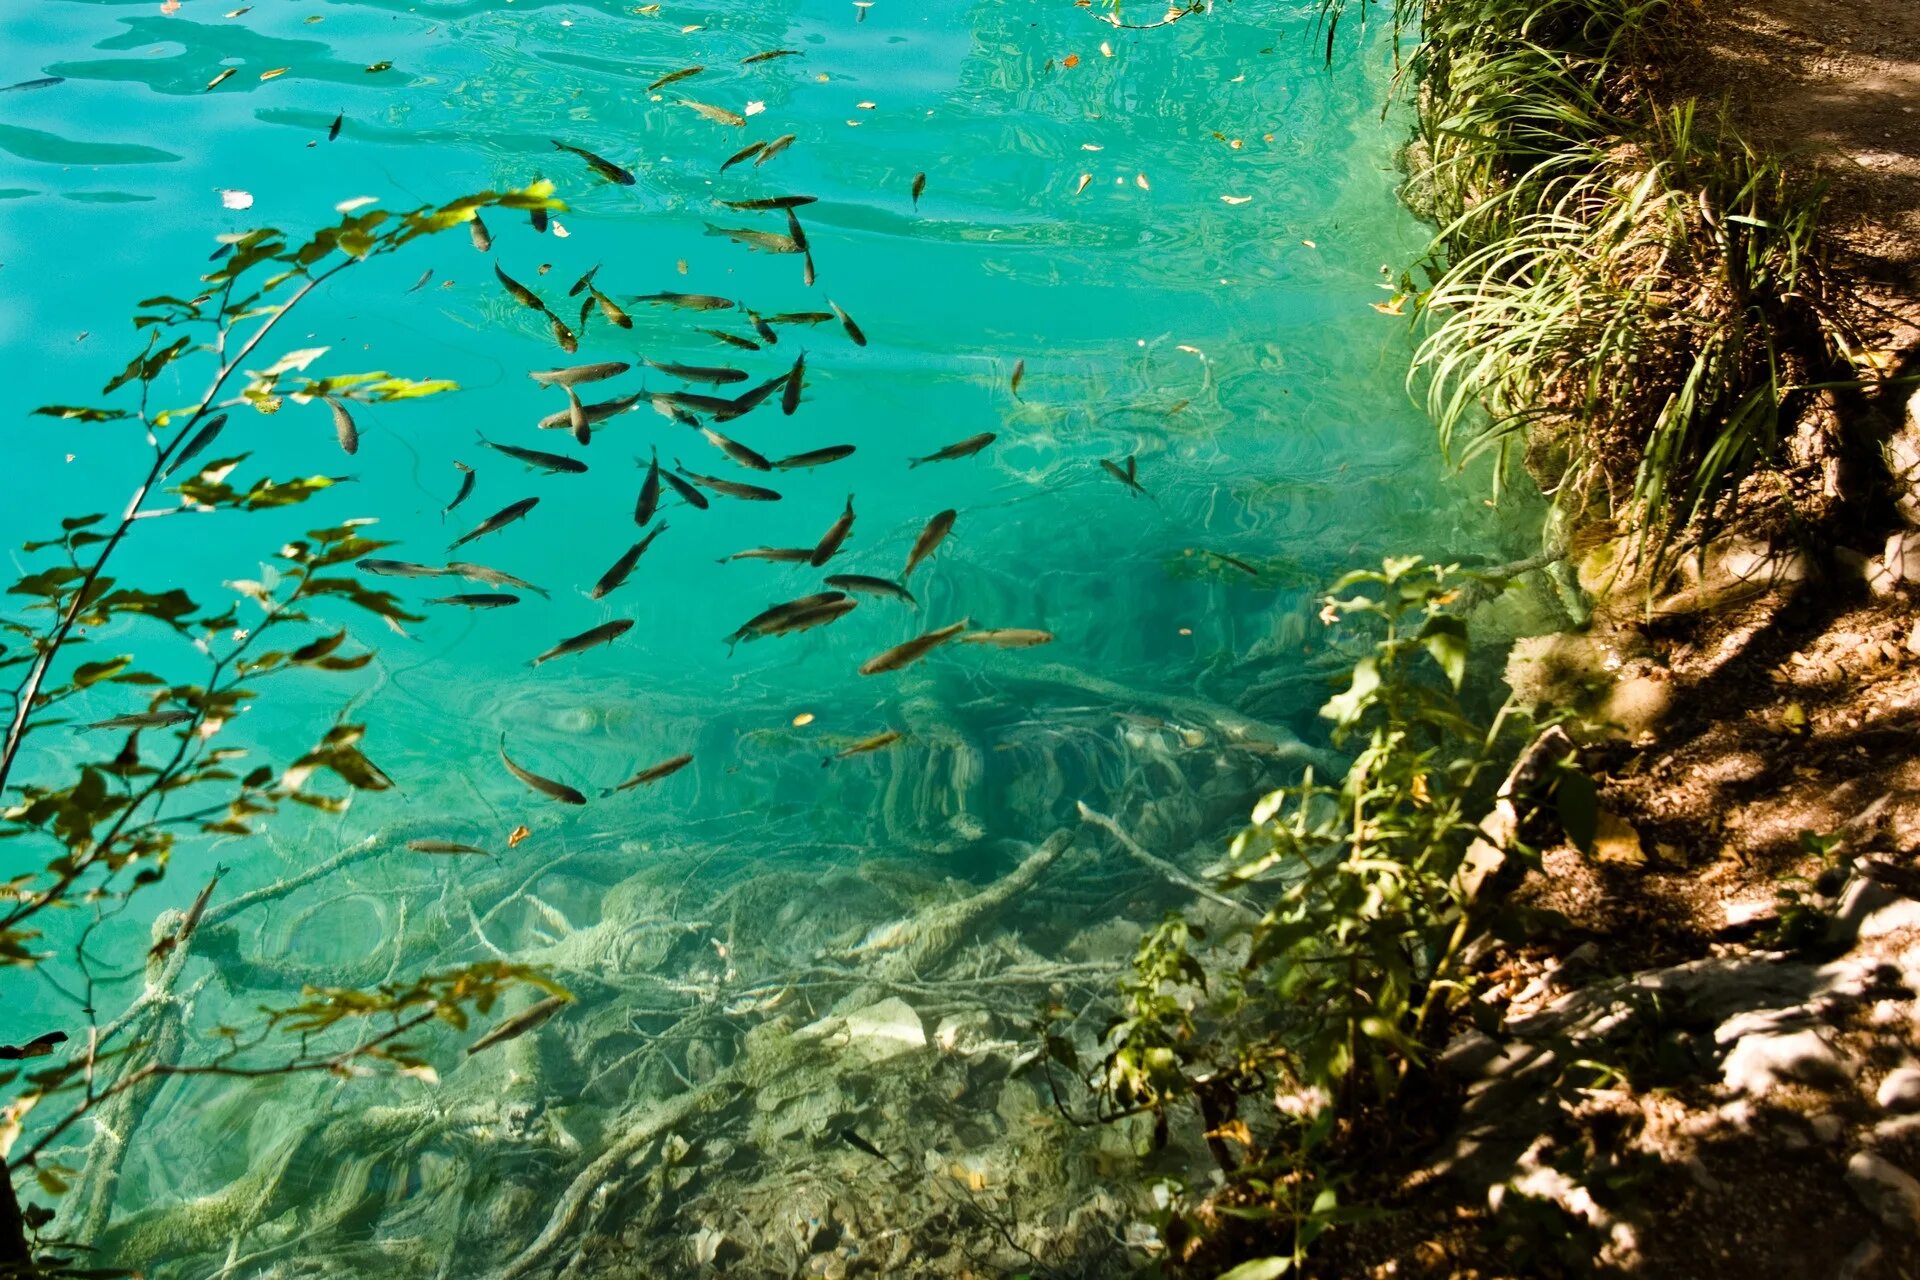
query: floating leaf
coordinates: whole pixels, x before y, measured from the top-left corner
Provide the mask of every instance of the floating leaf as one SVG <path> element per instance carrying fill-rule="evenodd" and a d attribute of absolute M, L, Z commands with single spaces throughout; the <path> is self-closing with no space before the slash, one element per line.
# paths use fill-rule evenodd
<path fill-rule="evenodd" d="M 204 91 L 209 91 L 216 87 L 227 79 L 236 74 L 237 68 L 228 67 L 220 72 L 206 84 Z"/>

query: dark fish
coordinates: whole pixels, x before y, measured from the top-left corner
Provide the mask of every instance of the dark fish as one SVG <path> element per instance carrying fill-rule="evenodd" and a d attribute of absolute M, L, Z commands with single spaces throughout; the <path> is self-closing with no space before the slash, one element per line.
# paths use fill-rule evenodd
<path fill-rule="evenodd" d="M 793 210 L 793 206 L 785 206 L 785 213 L 788 225 L 788 237 L 797 245 L 801 252 L 808 254 L 808 278 L 804 283 L 812 285 L 810 248 L 806 233 Z"/>
<path fill-rule="evenodd" d="M 583 412 L 589 424 L 595 424 L 628 411 L 635 407 L 641 399 L 641 393 L 636 392 L 630 395 L 584 405 Z M 548 415 L 539 421 L 536 426 L 544 430 L 573 428 L 571 408 Z"/>
<path fill-rule="evenodd" d="M 845 601 L 847 594 L 840 591 L 828 591 L 813 594 L 771 606 L 741 625 L 728 639 L 730 645 L 766 634 L 767 629 L 788 618 L 825 606 Z"/>
<path fill-rule="evenodd" d="M 588 150 L 550 139 L 556 149 L 572 154 L 584 160 L 595 172 L 608 181 L 622 185 L 635 185 L 636 179 L 632 172 Z"/>
<path fill-rule="evenodd" d="M 549 311 L 544 313 L 557 343 L 566 354 L 573 354 L 577 349 L 577 337 L 569 327 L 556 315 Z"/>
<path fill-rule="evenodd" d="M 529 209 L 530 224 L 535 234 L 544 234 L 548 231 L 550 222 L 548 212 L 542 208 Z"/>
<path fill-rule="evenodd" d="M 671 471 L 662 471 L 661 476 L 686 503 L 698 509 L 704 510 L 710 508 L 710 502 L 698 489 Z"/>
<path fill-rule="evenodd" d="M 468 1055 L 475 1054 L 495 1044 L 513 1039 L 541 1025 L 571 1001 L 571 996 L 550 996 L 525 1010 L 502 1021 L 468 1047 Z M 585 803 L 584 796 L 568 803 Z"/>
<path fill-rule="evenodd" d="M 918 201 L 924 192 L 927 179 L 924 171 L 916 174 L 912 181 L 911 188 L 911 195 L 913 206 L 916 210 Z"/>
<path fill-rule="evenodd" d="M 425 565 L 388 559 L 368 558 L 357 562 L 355 567 L 363 572 L 383 576 L 414 578 L 441 576 L 448 570 Z"/>
<path fill-rule="evenodd" d="M 683 407 L 668 398 L 663 394 L 656 394 L 649 399 L 654 410 L 674 422 L 697 429 L 701 424 L 700 419 Z"/>
<path fill-rule="evenodd" d="M 994 442 L 997 436 L 994 432 L 983 432 L 943 448 L 930 455 L 909 460 L 909 469 L 925 463 L 958 459 L 975 455 Z"/>
<path fill-rule="evenodd" d="M 788 375 L 782 393 L 782 409 L 784 415 L 791 416 L 796 412 L 800 402 L 803 386 L 806 354 L 802 352 L 797 358 Z"/>
<path fill-rule="evenodd" d="M 743 127 L 746 122 L 744 117 L 728 109 L 695 101 L 682 99 L 678 104 L 691 110 L 712 122 L 735 127 Z"/>
<path fill-rule="evenodd" d="M 359 441 L 358 429 L 348 410 L 337 398 L 328 395 L 325 399 L 331 411 L 336 432 L 337 440 L 344 453 L 351 455 L 357 452 Z"/>
<path fill-rule="evenodd" d="M 417 291 L 430 281 L 434 273 L 433 268 L 427 268 L 417 280 L 415 284 L 409 288 L 406 292 L 410 294 Z"/>
<path fill-rule="evenodd" d="M 573 655 L 613 641 L 623 635 L 635 625 L 632 619 L 617 619 L 599 625 L 579 634 L 564 639 L 531 661 L 531 665 L 536 667 L 556 658 Z"/>
<path fill-rule="evenodd" d="M 1055 638 L 1052 632 L 1041 629 L 1003 628 L 970 632 L 960 637 L 960 643 L 983 644 L 1001 648 L 1027 648 L 1051 643 Z"/>
<path fill-rule="evenodd" d="M 824 580 L 828 586 L 851 592 L 891 597 L 902 600 L 917 607 L 917 600 L 904 586 L 891 580 L 873 576 L 853 574 L 828 575 Z"/>
<path fill-rule="evenodd" d="M 867 339 L 860 328 L 843 308 L 829 299 L 829 305 L 835 315 L 840 321 L 851 339 L 856 345 L 864 347 L 867 343 Z"/>
<path fill-rule="evenodd" d="M 407 842 L 405 847 L 411 851 L 422 853 L 441 855 L 476 854 L 486 856 L 493 856 L 489 850 L 475 846 L 454 841 L 435 839 L 415 839 Z"/>
<path fill-rule="evenodd" d="M 1146 491 L 1137 481 L 1137 465 L 1134 455 L 1128 455 L 1125 468 L 1107 459 L 1099 459 L 1101 467 L 1138 495 L 1145 495 Z"/>
<path fill-rule="evenodd" d="M 204 450 L 221 432 L 228 420 L 227 413 L 219 413 L 207 421 L 185 446 L 169 465 L 165 474 L 169 476 L 181 466 Z"/>
<path fill-rule="evenodd" d="M 776 254 L 789 254 L 802 252 L 802 247 L 789 236 L 752 229 L 719 227 L 709 223 L 706 227 L 706 235 L 728 238 L 755 250 Z"/>
<path fill-rule="evenodd" d="M 964 620 L 923 634 L 887 650 L 863 663 L 859 670 L 860 675 L 872 675 L 900 670 L 922 659 L 934 649 L 949 642 L 970 626 L 970 621 Z"/>
<path fill-rule="evenodd" d="M 443 510 L 443 517 L 459 506 L 471 493 L 475 485 L 476 475 L 474 469 L 455 459 L 452 464 L 462 473 L 460 488 L 454 499 Z"/>
<path fill-rule="evenodd" d="M 691 763 L 694 757 L 690 754 L 682 754 L 642 770 L 626 781 L 604 793 L 608 795 L 642 786 L 649 785 L 676 773 Z"/>
<path fill-rule="evenodd" d="M 327 137 L 329 142 L 337 139 L 343 126 L 344 113 L 340 112 L 333 120 L 328 128 Z"/>
<path fill-rule="evenodd" d="M 1210 550 L 1204 550 L 1206 555 L 1239 569 L 1252 577 L 1259 578 L 1260 570 L 1247 562 L 1231 555 Z"/>
<path fill-rule="evenodd" d="M 903 585 L 917 566 L 933 553 L 951 532 L 958 516 L 954 509 L 947 509 L 933 516 L 916 539 L 901 577 Z"/>
<path fill-rule="evenodd" d="M 69 1039 L 67 1032 L 55 1030 L 38 1035 L 21 1045 L 0 1045 L 0 1061 L 13 1061 L 31 1059 L 47 1056 L 53 1053 L 56 1047 Z M 8 88 L 22 87 L 17 85 Z"/>
<path fill-rule="evenodd" d="M 523 306 L 546 315 L 551 314 L 540 298 L 529 289 L 512 279 L 495 263 L 494 274 L 512 298 Z"/>
<path fill-rule="evenodd" d="M 817 324 L 836 319 L 836 315 L 833 311 L 822 312 L 814 311 L 809 312 L 780 313 L 769 318 L 769 324 Z"/>
<path fill-rule="evenodd" d="M 1010 383 L 1010 390 L 1015 397 L 1019 398 L 1019 390 L 1024 376 L 1025 368 L 1024 359 L 1018 359 L 1011 374 Z"/>
<path fill-rule="evenodd" d="M 742 466 L 759 471 L 769 471 L 773 468 L 771 462 L 758 452 L 703 425 L 700 429 L 705 438 Z"/>
<path fill-rule="evenodd" d="M 900 740 L 903 736 L 899 731 L 887 730 L 852 744 L 831 757 L 822 760 L 822 766 L 826 767 L 836 760 L 842 760 L 879 750 Z M 856 1141 L 862 1149 L 873 1150 L 858 1135 L 854 1135 L 848 1141 Z M 878 1155 L 877 1150 L 871 1153 Z"/>
<path fill-rule="evenodd" d="M 867 1154 L 891 1164 L 893 1163 L 885 1154 L 851 1128 L 847 1127 L 839 1130 L 838 1136 L 846 1143 Z M 860 18 L 864 21 L 864 9 Z"/>
<path fill-rule="evenodd" d="M 555 453 L 496 443 L 477 433 L 480 442 L 485 446 L 530 465 L 555 473 L 579 474 L 587 471 L 587 464 L 576 459 Z"/>
<path fill-rule="evenodd" d="M 736 560 L 752 559 L 778 563 L 810 563 L 816 549 L 812 547 L 790 548 L 768 547 L 758 547 L 734 553 L 718 561 L 723 564 Z"/>
<path fill-rule="evenodd" d="M 585 408 L 573 387 L 567 386 L 562 388 L 566 395 L 569 430 L 578 445 L 585 447 L 591 445 L 591 429 L 585 413 Z"/>
<path fill-rule="evenodd" d="M 652 92 L 672 83 L 700 74 L 705 70 L 704 66 L 694 65 L 668 73 L 647 86 L 647 91 Z"/>
<path fill-rule="evenodd" d="M 729 384 L 744 381 L 750 376 L 746 371 L 727 367 L 705 367 L 643 359 L 644 364 L 683 381 L 700 382 L 717 385 Z"/>
<path fill-rule="evenodd" d="M 761 166 L 792 144 L 798 137 L 794 134 L 785 134 L 768 143 L 761 151 L 755 162 L 756 167 Z"/>
<path fill-rule="evenodd" d="M 818 197 L 799 195 L 781 196 L 734 201 L 720 201 L 728 208 L 745 211 L 789 210 L 816 202 Z"/>
<path fill-rule="evenodd" d="M 28 91 L 51 87 L 64 82 L 65 77 L 51 76 L 17 82 L 0 88 L 0 92 Z M 336 120 L 336 131 L 339 124 Z"/>
<path fill-rule="evenodd" d="M 749 339 L 720 330 L 703 328 L 698 331 L 734 347 L 746 350 L 756 351 L 761 349 L 761 345 Z"/>
<path fill-rule="evenodd" d="M 734 398 L 728 411 L 720 416 L 722 421 L 743 415 L 755 408 L 776 390 L 782 389 L 787 383 L 791 374 L 782 374 L 766 381 Z"/>
<path fill-rule="evenodd" d="M 651 522 L 658 508 L 661 492 L 661 474 L 658 466 L 656 450 L 649 464 L 648 473 L 639 493 L 633 519 L 638 527 L 644 527 Z"/>
<path fill-rule="evenodd" d="M 741 60 L 741 65 L 749 65 L 791 56 L 802 56 L 804 51 L 782 48 L 762 52 L 751 55 Z"/>
<path fill-rule="evenodd" d="M 540 502 L 538 497 L 529 497 L 511 504 L 484 520 L 472 530 L 449 545 L 450 551 L 473 540 L 496 531 L 526 516 Z"/>
<path fill-rule="evenodd" d="M 472 609 L 490 609 L 510 606 L 520 602 L 520 597 L 511 594 L 501 593 L 461 593 L 445 597 L 427 600 L 428 604 L 466 607 Z"/>
<path fill-rule="evenodd" d="M 692 482 L 723 496 L 752 501 L 781 501 L 782 495 L 770 489 L 690 472 L 677 457 L 674 463 L 679 472 Z"/>
<path fill-rule="evenodd" d="M 775 469 L 783 470 L 808 468 L 833 462 L 846 458 L 855 452 L 855 445 L 836 445 L 810 451 L 775 460 L 772 464 Z"/>
<path fill-rule="evenodd" d="M 816 278 L 815 264 L 810 252 L 803 249 L 803 285 L 810 288 L 815 284 Z M 794 223 L 797 227 L 797 219 Z"/>
<path fill-rule="evenodd" d="M 110 718 L 80 726 L 83 730 L 122 729 L 140 729 L 161 728 L 186 722 L 194 719 L 194 712 L 180 710 L 159 710 L 140 713 L 132 713 Z"/>
<path fill-rule="evenodd" d="M 734 403 L 731 398 L 688 392 L 673 391 L 658 393 L 652 397 L 657 407 L 663 403 L 693 413 L 704 413 L 725 420 L 738 415 L 734 410 Z M 677 415 L 668 415 L 678 421 L 686 421 Z"/>
<path fill-rule="evenodd" d="M 669 305 L 692 310 L 720 310 L 733 308 L 736 304 L 730 300 L 710 295 L 664 291 L 655 293 L 635 296 L 630 300 L 657 305 Z"/>
<path fill-rule="evenodd" d="M 612 361 L 592 363 L 542 371 L 530 371 L 528 377 L 541 385 L 569 387 L 614 377 L 627 371 L 631 366 L 625 362 Z"/>
<path fill-rule="evenodd" d="M 841 549 L 854 524 L 853 496 L 849 494 L 842 514 L 823 536 L 815 548 L 809 563 L 815 568 L 823 566 Z"/>
<path fill-rule="evenodd" d="M 506 587 L 529 591 L 544 598 L 550 596 L 547 591 L 531 583 L 504 572 L 471 562 L 450 562 L 444 572 L 471 581 L 493 586 Z"/>
<path fill-rule="evenodd" d="M 639 560 L 655 538 L 669 526 L 662 522 L 619 557 L 616 561 L 600 578 L 590 593 L 590 598 L 597 600 L 603 598 L 624 584 Z"/>
<path fill-rule="evenodd" d="M 769 636 L 775 636 L 798 633 L 833 621 L 853 610 L 857 604 L 855 600 L 845 599 L 819 605 L 783 618 L 766 626 L 759 634 Z"/>
<path fill-rule="evenodd" d="M 731 167 L 764 151 L 767 144 L 763 142 L 754 142 L 733 155 L 722 164 L 721 168 L 722 172 Z"/>
<path fill-rule="evenodd" d="M 594 278 L 601 265 L 597 264 L 582 275 L 570 288 L 568 292 L 568 297 L 574 297 L 591 287 Z"/>
<path fill-rule="evenodd" d="M 776 331 L 772 329 L 771 325 L 756 312 L 748 311 L 747 315 L 751 325 L 762 340 L 769 345 L 777 344 L 779 339 Z"/>
<path fill-rule="evenodd" d="M 490 251 L 492 241 L 490 234 L 484 223 L 477 213 L 472 217 L 470 224 L 470 237 L 475 248 L 479 251 L 484 253 Z"/>
<path fill-rule="evenodd" d="M 595 289 L 590 290 L 591 301 L 599 307 L 604 317 L 610 322 L 623 329 L 630 329 L 634 326 L 631 317 L 607 295 Z M 586 310 L 583 305 L 583 315 Z"/>

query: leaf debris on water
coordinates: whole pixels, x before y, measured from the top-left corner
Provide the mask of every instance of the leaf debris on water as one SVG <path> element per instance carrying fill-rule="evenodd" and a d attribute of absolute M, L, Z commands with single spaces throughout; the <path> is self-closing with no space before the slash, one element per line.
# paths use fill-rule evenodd
<path fill-rule="evenodd" d="M 223 207 L 232 210 L 244 210 L 250 208 L 254 202 L 254 197 L 247 191 L 236 189 L 220 189 L 220 193 Z"/>
<path fill-rule="evenodd" d="M 221 84 L 236 73 L 237 68 L 228 67 L 222 70 L 206 84 L 204 91 L 209 91 Z"/>
<path fill-rule="evenodd" d="M 1077 196 L 1084 192 L 1092 179 L 1092 175 L 1084 172 L 1079 178 L 1073 194 Z"/>
<path fill-rule="evenodd" d="M 1254 197 L 1243 195 L 1223 195 L 1219 198 L 1224 202 L 1230 205 L 1240 205 L 1251 201 Z"/>
<path fill-rule="evenodd" d="M 264 82 L 278 77 L 287 73 L 292 68 L 283 66 L 269 69 L 260 74 L 259 79 Z"/>

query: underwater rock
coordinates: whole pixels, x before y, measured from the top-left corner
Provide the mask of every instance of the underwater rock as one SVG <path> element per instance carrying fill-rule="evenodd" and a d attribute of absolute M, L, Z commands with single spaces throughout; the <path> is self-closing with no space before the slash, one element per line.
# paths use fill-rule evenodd
<path fill-rule="evenodd" d="M 893 997 L 851 1012 L 822 1019 L 799 1030 L 796 1037 L 820 1039 L 869 1065 L 926 1047 L 928 1040 L 920 1016 L 903 1000 Z"/>

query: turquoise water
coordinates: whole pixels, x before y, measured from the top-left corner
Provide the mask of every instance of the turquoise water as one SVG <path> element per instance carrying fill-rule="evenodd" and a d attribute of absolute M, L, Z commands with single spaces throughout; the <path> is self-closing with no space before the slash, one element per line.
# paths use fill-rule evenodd
<path fill-rule="evenodd" d="M 351 611 L 336 614 L 379 659 L 356 675 L 279 680 L 228 734 L 284 763 L 350 704 L 395 792 L 360 796 L 344 816 L 285 813 L 268 839 L 183 850 L 167 883 L 99 930 L 94 953 L 135 957 L 156 909 L 189 901 L 217 860 L 223 896 L 271 884 L 346 848 L 378 852 L 214 936 L 185 1017 L 191 1034 L 315 983 L 371 983 L 497 954 L 547 966 L 581 1003 L 500 1054 L 463 1061 L 456 1036 L 427 1041 L 442 1081 L 171 1083 L 144 1108 L 144 1147 L 120 1179 L 111 1249 L 164 1275 L 489 1274 L 526 1248 L 635 1115 L 746 1062 L 750 1037 L 898 992 L 820 973 L 870 928 L 988 885 L 1056 828 L 1079 836 L 1043 881 L 969 926 L 965 965 L 919 975 L 918 1016 L 987 1017 L 1003 1046 L 1027 1036 L 1016 1015 L 1050 998 L 1098 1003 L 1129 932 L 1180 902 L 1076 818 L 1077 801 L 1117 817 L 1154 851 L 1198 869 L 1259 796 L 1326 747 L 1314 713 L 1335 667 L 1313 598 L 1332 575 L 1391 552 L 1488 555 L 1502 537 L 1476 488 L 1449 476 L 1404 389 L 1405 325 L 1371 308 L 1425 233 L 1395 202 L 1388 43 L 1377 33 L 1321 66 L 1309 5 L 1241 3 L 1148 32 L 1113 29 L 1071 3 L 698 4 L 267 2 L 104 3 L 13 0 L 0 80 L 65 79 L 0 94 L 0 389 L 16 427 L 4 535 L 19 543 L 77 509 L 119 509 L 145 448 L 131 430 L 26 417 L 39 403 L 82 403 L 132 352 L 126 318 L 138 298 L 191 291 L 218 234 L 269 223 L 299 234 L 355 196 L 402 208 L 549 177 L 569 207 L 546 234 L 499 210 L 488 256 L 458 231 L 342 275 L 261 349 L 330 348 L 314 370 L 453 378 L 457 394 L 356 409 L 362 447 L 344 459 L 321 405 L 237 416 L 216 452 L 252 451 L 246 472 L 352 476 L 298 512 L 143 523 L 120 574 L 215 599 L 301 530 L 371 516 L 397 559 L 443 563 L 450 539 L 516 498 L 541 498 L 528 519 L 461 550 L 552 593 L 476 614 L 420 602 L 479 584 L 377 579 L 428 617 L 402 637 Z M 939 1172 L 974 1150 L 1061 1224 L 1089 1201 L 1087 1163 L 1020 1173 L 1014 1149 L 1038 1084 L 1006 1084 L 1005 1048 L 988 1098 L 934 1086 L 938 1063 L 810 1077 L 786 1123 L 772 1087 L 676 1125 L 692 1156 L 649 1146 L 526 1273 L 577 1255 L 576 1274 L 694 1274 L 703 1230 L 723 1230 L 758 1275 L 809 1172 L 836 1182 L 841 1241 L 796 1257 L 858 1259 L 857 1241 L 966 1238 L 979 1223 L 853 1199 L 900 1176 L 833 1139 L 848 1122 Z M 807 471 L 754 474 L 647 407 L 608 420 L 585 450 L 533 424 L 564 402 L 524 373 L 590 359 L 734 366 L 767 379 L 806 352 L 805 398 L 791 417 L 774 401 L 718 429 L 770 457 L 850 443 L 852 458 Z M 669 290 L 721 295 L 767 314 L 845 307 L 870 340 L 856 347 L 837 323 L 781 327 L 777 346 L 735 351 L 697 330 L 753 335 L 744 315 L 628 303 L 631 331 L 591 320 L 574 358 L 492 280 L 494 261 L 573 321 L 565 289 L 586 270 L 615 298 Z M 896 576 L 919 529 L 952 508 L 956 533 L 911 577 L 918 608 L 871 596 L 830 626 L 734 647 L 723 638 L 767 605 L 818 590 L 824 571 Z M 663 503 L 666 527 L 624 587 L 596 602 L 586 592 L 635 536 L 636 459 L 655 449 L 695 471 L 777 488 L 781 502 Z M 951 645 L 903 672 L 861 677 L 860 663 L 921 631 L 961 620 L 1054 633 L 1036 649 Z M 707 233 L 708 224 L 781 231 L 779 215 L 729 212 L 716 199 L 816 195 L 800 212 L 819 273 Z M 3 978 L 21 1020 L 73 1022 L 71 961 Z M 818 540 L 852 492 L 857 524 L 828 570 L 719 558 Z M 173 1210 L 279 1158 L 283 1175 L 214 1229 Z M 569 809 L 515 782 L 495 754 L 502 732 L 516 761 L 595 797 Z M 192 679 L 191 654 L 120 623 L 100 638 Z M 479 445 L 474 435 L 583 459 L 584 475 L 541 475 Z M 611 646 L 529 667 L 553 642 L 614 618 L 637 624 Z M 501 859 L 430 859 L 398 847 L 420 836 L 485 844 Z M 409 1109 L 438 1118 L 375 1140 L 334 1122 Z M 31 763 L 48 777 L 98 744 L 52 730 Z M 680 385 L 644 367 L 582 390 L 588 400 Z M 550 139 L 590 149 L 635 172 L 634 186 L 604 184 Z M 686 751 L 694 763 L 654 786 L 600 798 L 637 769 Z M 976 457 L 909 468 L 906 461 L 987 430 L 999 438 Z M 748 141 L 797 136 L 768 164 L 718 167 Z M 126 692 L 96 691 L 78 705 L 89 720 L 138 709 Z M 900 742 L 823 768 L 822 759 L 885 729 Z M 753 115 L 731 127 L 678 105 L 685 98 Z M 460 460 L 478 472 L 474 495 L 448 517 Z M 203 386 L 197 366 L 155 397 L 185 403 Z M 1143 498 L 1100 467 L 1133 455 Z M 138 991 L 123 958 L 101 1007 Z M 1077 964 L 1070 978 L 1019 985 L 1041 964 Z M 704 73 L 648 94 L 653 78 L 698 63 Z"/>

